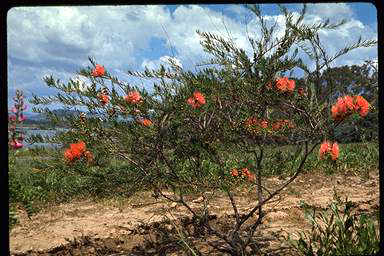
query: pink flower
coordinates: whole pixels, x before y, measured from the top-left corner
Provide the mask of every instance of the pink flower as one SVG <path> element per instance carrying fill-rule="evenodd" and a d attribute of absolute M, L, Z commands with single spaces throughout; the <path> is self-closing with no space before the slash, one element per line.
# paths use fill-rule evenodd
<path fill-rule="evenodd" d="M 125 100 L 129 103 L 139 103 L 141 98 L 141 96 L 139 92 L 135 91 L 130 91 L 132 92 L 129 92 L 127 96 L 124 96 L 124 100 Z"/>
<path fill-rule="evenodd" d="M 11 145 L 13 149 L 18 149 L 23 147 L 22 143 L 16 139 L 15 139 L 11 141 L 10 144 Z"/>
<path fill-rule="evenodd" d="M 16 107 L 12 107 L 11 111 L 14 113 L 17 113 L 18 111 Z"/>
<path fill-rule="evenodd" d="M 9 118 L 10 121 L 15 122 L 17 120 L 15 115 L 11 115 Z"/>

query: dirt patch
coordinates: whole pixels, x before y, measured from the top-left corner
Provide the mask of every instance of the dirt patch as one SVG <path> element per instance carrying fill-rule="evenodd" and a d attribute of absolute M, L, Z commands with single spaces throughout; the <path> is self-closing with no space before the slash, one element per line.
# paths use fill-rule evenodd
<path fill-rule="evenodd" d="M 194 246 L 210 255 L 217 255 L 206 248 L 206 238 L 195 237 L 191 235 L 187 240 L 192 244 L 183 243 L 183 235 L 173 223 L 189 217 L 188 212 L 181 206 L 173 204 L 151 197 L 151 193 L 144 192 L 128 200 L 109 200 L 96 202 L 89 200 L 76 201 L 69 203 L 52 206 L 42 211 L 28 219 L 24 212 L 19 212 L 19 224 L 10 233 L 10 247 L 12 255 L 184 255 L 183 251 L 189 246 Z M 356 210 L 362 212 L 372 212 L 379 209 L 379 176 L 377 170 L 367 178 L 345 174 L 341 175 L 325 176 L 317 174 L 306 174 L 301 176 L 265 207 L 267 214 L 256 236 L 260 238 L 260 244 L 271 254 L 281 254 L 282 246 L 278 238 L 284 233 L 289 233 L 293 235 L 298 231 L 309 227 L 299 206 L 301 200 L 319 209 L 325 209 L 332 199 L 334 189 L 343 198 L 347 195 L 349 200 L 358 206 Z M 233 220 L 233 211 L 229 201 L 223 195 L 217 194 L 209 205 L 209 210 L 213 217 L 212 224 L 224 227 Z M 255 189 L 250 191 L 241 191 L 235 198 L 241 212 L 245 212 L 257 204 L 257 196 Z M 266 182 L 266 188 L 272 190 L 285 181 L 278 177 L 270 177 Z M 188 199 L 191 207 L 197 210 L 200 205 L 198 197 Z"/>

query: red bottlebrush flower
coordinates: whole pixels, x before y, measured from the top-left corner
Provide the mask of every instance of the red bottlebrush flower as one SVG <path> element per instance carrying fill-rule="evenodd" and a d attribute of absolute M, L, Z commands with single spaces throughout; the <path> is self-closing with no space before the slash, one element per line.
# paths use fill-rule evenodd
<path fill-rule="evenodd" d="M 242 171 L 244 175 L 248 177 L 251 173 L 250 172 L 248 168 L 243 168 Z"/>
<path fill-rule="evenodd" d="M 194 98 L 191 97 L 187 99 L 187 104 L 193 107 L 193 108 L 197 108 L 198 106 L 198 104 L 196 103 Z"/>
<path fill-rule="evenodd" d="M 198 104 L 202 105 L 206 103 L 204 95 L 202 93 L 198 91 L 197 91 L 195 92 L 194 93 L 194 97 Z"/>
<path fill-rule="evenodd" d="M 268 83 L 266 86 L 266 87 L 268 90 L 272 89 L 272 83 Z"/>
<path fill-rule="evenodd" d="M 130 92 L 129 92 L 127 96 L 124 96 L 124 99 L 129 103 L 139 103 L 141 98 L 141 96 L 139 92 L 137 91 L 132 91 Z"/>
<path fill-rule="evenodd" d="M 102 104 L 104 105 L 108 104 L 109 100 L 109 96 L 105 94 L 101 94 L 99 97 Z"/>
<path fill-rule="evenodd" d="M 360 115 L 362 117 L 366 116 L 368 113 L 369 108 L 369 104 L 368 101 L 367 101 L 361 96 L 356 96 L 356 104 L 360 110 L 359 116 Z"/>
<path fill-rule="evenodd" d="M 258 119 L 255 117 L 251 117 L 247 119 L 244 121 L 244 124 L 248 126 L 250 125 L 254 125 L 258 123 Z"/>
<path fill-rule="evenodd" d="M 280 129 L 282 125 L 280 121 L 277 121 L 272 124 L 272 128 L 275 132 L 276 131 Z"/>
<path fill-rule="evenodd" d="M 81 157 L 82 154 L 78 148 L 76 147 L 72 148 L 71 146 L 70 151 L 71 153 L 73 158 L 77 158 L 76 159 Z"/>
<path fill-rule="evenodd" d="M 320 148 L 319 152 L 320 158 L 321 159 L 323 159 L 323 156 L 328 153 L 331 149 L 331 144 L 330 142 L 325 140 L 321 145 Z"/>
<path fill-rule="evenodd" d="M 84 152 L 86 148 L 86 146 L 84 142 L 83 141 L 79 141 L 81 142 L 74 144 L 70 144 L 70 149 L 72 154 L 74 158 L 80 158 Z"/>
<path fill-rule="evenodd" d="M 260 123 L 261 127 L 264 128 L 268 128 L 268 124 L 269 124 L 267 120 L 262 120 Z"/>
<path fill-rule="evenodd" d="M 152 125 L 153 123 L 151 120 L 147 119 L 142 119 L 138 121 L 140 124 L 147 127 Z"/>
<path fill-rule="evenodd" d="M 341 115 L 338 110 L 338 107 L 335 105 L 333 105 L 331 109 L 331 113 L 332 117 L 335 121 L 337 121 L 341 120 Z"/>
<path fill-rule="evenodd" d="M 73 154 L 72 153 L 71 149 L 66 149 L 64 153 L 64 155 L 65 159 L 69 161 L 70 162 L 72 162 L 74 159 L 75 158 Z"/>
<path fill-rule="evenodd" d="M 247 177 L 248 181 L 250 182 L 254 181 L 255 177 L 255 175 L 253 174 L 249 174 Z"/>
<path fill-rule="evenodd" d="M 72 161 L 81 157 L 84 153 L 86 149 L 86 145 L 85 142 L 81 141 L 80 141 L 77 143 L 70 144 L 70 148 L 65 150 L 64 155 L 65 158 L 71 162 Z"/>
<path fill-rule="evenodd" d="M 81 153 L 83 153 L 85 151 L 86 147 L 86 146 L 85 142 L 81 141 L 79 141 L 76 145 L 76 146 Z"/>
<path fill-rule="evenodd" d="M 353 99 L 352 97 L 347 95 L 348 96 L 344 96 L 343 99 L 344 102 L 346 106 L 349 111 L 353 111 L 355 108 L 354 109 Z"/>
<path fill-rule="evenodd" d="M 345 115 L 347 111 L 347 107 L 345 102 L 344 102 L 343 98 L 339 97 L 336 104 L 338 108 L 338 112 L 342 114 L 343 115 Z"/>
<path fill-rule="evenodd" d="M 288 77 L 285 77 L 278 79 L 276 83 L 276 86 L 279 91 L 284 92 L 288 91 L 292 93 L 294 91 L 295 85 L 295 81 L 293 80 L 289 80 Z"/>
<path fill-rule="evenodd" d="M 206 103 L 205 97 L 204 96 L 201 92 L 197 91 L 195 93 L 194 91 L 193 97 L 188 98 L 187 103 L 187 104 L 192 106 L 193 108 L 197 108 Z"/>
<path fill-rule="evenodd" d="M 18 149 L 23 147 L 23 145 L 19 140 L 15 139 L 11 141 L 10 144 L 13 149 Z"/>
<path fill-rule="evenodd" d="M 278 79 L 276 83 L 276 85 L 277 89 L 281 91 L 281 92 L 285 92 L 287 89 L 288 78 L 287 77 L 283 77 L 283 78 Z"/>
<path fill-rule="evenodd" d="M 236 177 L 240 174 L 238 172 L 237 169 L 233 168 L 231 171 L 231 176 Z"/>
<path fill-rule="evenodd" d="M 289 92 L 293 92 L 295 87 L 295 82 L 296 81 L 292 80 L 287 79 L 287 85 L 286 87 Z"/>
<path fill-rule="evenodd" d="M 339 154 L 339 147 L 337 142 L 334 142 L 332 146 L 331 153 L 332 160 L 334 160 L 334 161 L 338 158 Z"/>
<path fill-rule="evenodd" d="M 105 73 L 105 68 L 102 66 L 98 64 L 96 64 L 96 66 L 92 71 L 92 75 L 95 77 L 103 76 Z"/>

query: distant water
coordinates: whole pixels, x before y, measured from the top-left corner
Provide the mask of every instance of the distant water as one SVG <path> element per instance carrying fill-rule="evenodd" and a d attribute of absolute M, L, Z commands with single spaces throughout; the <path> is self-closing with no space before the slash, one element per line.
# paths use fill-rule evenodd
<path fill-rule="evenodd" d="M 29 136 L 34 135 L 40 135 L 44 137 L 47 136 L 51 137 L 55 135 L 58 132 L 65 131 L 69 129 L 62 128 L 58 128 L 50 130 L 35 129 L 31 129 L 25 128 L 23 130 L 25 138 L 27 139 Z M 23 145 L 25 148 L 42 147 L 46 147 L 50 148 L 55 147 L 60 147 L 61 145 L 62 144 L 46 143 L 37 143 L 31 144 L 24 140 Z"/>

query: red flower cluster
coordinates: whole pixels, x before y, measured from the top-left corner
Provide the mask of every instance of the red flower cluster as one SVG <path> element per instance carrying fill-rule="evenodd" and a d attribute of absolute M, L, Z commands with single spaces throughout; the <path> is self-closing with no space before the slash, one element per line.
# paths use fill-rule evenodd
<path fill-rule="evenodd" d="M 246 119 L 244 123 L 247 126 L 253 126 L 257 125 L 264 129 L 268 128 L 270 124 L 268 120 L 264 119 L 260 120 L 258 118 L 254 117 L 249 117 L 251 118 Z M 275 132 L 276 131 L 284 127 L 285 126 L 289 128 L 293 128 L 294 126 L 293 122 L 289 120 L 285 119 L 283 120 L 278 120 L 272 124 L 272 128 Z"/>
<path fill-rule="evenodd" d="M 272 124 L 272 128 L 275 132 L 276 131 L 280 129 L 285 127 L 284 126 L 288 127 L 289 128 L 293 128 L 294 126 L 293 122 L 289 120 L 285 119 L 283 120 L 278 120 Z"/>
<path fill-rule="evenodd" d="M 187 104 L 192 106 L 193 108 L 197 108 L 205 104 L 206 102 L 204 95 L 201 92 L 197 91 L 195 93 L 194 91 L 193 97 L 188 98 L 187 103 Z"/>
<path fill-rule="evenodd" d="M 99 96 L 100 102 L 101 100 L 102 105 L 104 105 L 108 104 L 109 100 L 109 96 L 107 94 L 101 93 Z"/>
<path fill-rule="evenodd" d="M 362 118 L 368 114 L 369 107 L 369 103 L 361 96 L 348 96 L 348 95 L 343 97 L 339 97 L 335 105 L 332 106 L 331 111 L 332 118 L 336 121 L 341 121 L 355 111 L 359 112 L 359 114 Z"/>
<path fill-rule="evenodd" d="M 65 150 L 64 155 L 64 156 L 67 161 L 72 162 L 84 156 L 87 160 L 89 162 L 92 160 L 93 156 L 91 152 L 90 151 L 86 151 L 86 146 L 85 142 L 81 141 L 80 142 L 72 144 L 70 144 L 70 148 Z"/>
<path fill-rule="evenodd" d="M 251 173 L 248 168 L 243 168 L 242 171 L 239 172 L 237 169 L 233 168 L 231 171 L 231 176 L 236 177 L 241 177 L 243 176 L 247 178 L 249 182 L 250 181 L 253 181 L 255 177 L 254 178 L 254 174 Z"/>
<path fill-rule="evenodd" d="M 127 94 L 129 95 L 124 96 L 124 100 L 128 102 L 129 103 L 139 103 L 141 98 L 141 96 L 139 92 L 135 91 L 132 91 Z"/>
<path fill-rule="evenodd" d="M 285 91 L 293 92 L 295 87 L 295 82 L 294 80 L 290 80 L 286 77 L 284 77 L 277 80 L 276 85 L 277 89 L 281 91 L 282 92 L 287 92 Z"/>
<path fill-rule="evenodd" d="M 91 74 L 95 77 L 99 77 L 104 75 L 105 73 L 105 68 L 102 66 L 98 64 L 95 65 L 97 66 L 93 69 Z"/>
<path fill-rule="evenodd" d="M 147 127 L 152 125 L 153 123 L 151 120 L 147 119 L 141 119 L 137 121 L 142 125 Z"/>
<path fill-rule="evenodd" d="M 259 123 L 259 120 L 255 117 L 251 117 L 247 119 L 246 119 L 244 123 L 247 127 L 248 126 L 255 125 Z"/>
<path fill-rule="evenodd" d="M 331 144 L 329 141 L 325 140 L 321 145 L 320 147 L 319 154 L 321 161 L 323 158 L 325 154 L 326 156 L 329 152 L 331 155 L 331 159 L 335 161 L 338 158 L 339 154 L 339 147 L 337 142 L 334 142 L 331 146 Z"/>
<path fill-rule="evenodd" d="M 288 77 L 282 77 L 276 81 L 276 88 L 281 92 L 287 92 L 287 91 L 292 93 L 294 91 L 295 85 L 295 81 L 293 80 L 289 80 Z M 269 83 L 265 86 L 269 89 L 272 89 L 272 85 L 273 84 Z"/>

